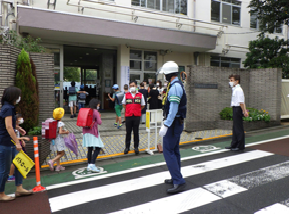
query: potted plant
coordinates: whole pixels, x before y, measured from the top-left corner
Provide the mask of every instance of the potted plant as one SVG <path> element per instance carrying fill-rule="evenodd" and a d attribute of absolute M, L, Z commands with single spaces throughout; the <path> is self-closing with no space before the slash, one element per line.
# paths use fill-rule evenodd
<path fill-rule="evenodd" d="M 253 108 L 246 108 L 249 112 L 249 116 L 247 117 L 243 117 L 244 125 L 244 130 L 248 131 L 260 129 L 264 128 L 269 126 L 269 123 L 271 118 L 269 114 L 266 110 L 262 109 L 260 110 Z M 232 108 L 228 107 L 225 107 L 220 113 L 221 120 L 218 123 L 218 127 L 229 130 L 232 129 L 233 123 L 233 112 Z"/>

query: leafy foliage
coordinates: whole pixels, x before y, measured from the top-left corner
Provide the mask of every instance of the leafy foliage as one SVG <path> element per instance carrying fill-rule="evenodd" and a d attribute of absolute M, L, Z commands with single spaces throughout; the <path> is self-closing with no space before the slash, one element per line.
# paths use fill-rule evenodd
<path fill-rule="evenodd" d="M 224 120 L 233 120 L 233 112 L 232 108 L 228 107 L 224 108 L 220 113 L 221 119 Z"/>
<path fill-rule="evenodd" d="M 0 39 L 0 43 L 5 44 L 3 43 L 8 43 L 13 46 L 20 49 L 23 49 L 28 52 L 45 52 L 45 48 L 39 45 L 39 44 L 41 41 L 41 39 L 39 38 L 33 39 L 29 34 L 26 39 L 16 33 L 15 31 L 9 31 L 7 35 L 2 35 L 2 38 Z"/>
<path fill-rule="evenodd" d="M 80 82 L 80 69 L 77 67 L 64 67 L 64 81 L 71 81 Z"/>
<path fill-rule="evenodd" d="M 37 89 L 37 83 L 36 78 L 33 74 L 28 53 L 23 49 L 19 55 L 17 61 L 16 82 L 15 86 L 21 89 L 21 100 L 18 105 L 17 108 L 17 112 L 21 113 L 25 121 L 22 126 L 25 130 L 29 130 L 33 128 L 31 127 L 37 126 L 38 122 L 39 108 L 39 99 Z"/>
<path fill-rule="evenodd" d="M 284 39 L 279 40 L 277 37 L 275 39 L 265 38 L 264 34 L 260 34 L 258 39 L 253 41 L 249 41 L 249 52 L 246 53 L 246 59 L 243 63 L 245 67 L 254 68 L 282 68 L 283 72 L 282 75 L 284 79 L 289 78 L 289 56 L 286 54 L 289 50 L 288 46 L 289 41 L 285 41 Z"/>
<path fill-rule="evenodd" d="M 30 130 L 28 133 L 28 135 L 41 135 L 42 133 L 42 127 L 41 126 L 38 126 L 34 127 L 31 129 Z"/>
<path fill-rule="evenodd" d="M 270 120 L 270 116 L 267 111 L 262 109 L 260 110 L 253 108 L 247 108 L 248 111 L 249 109 L 249 116 L 247 117 L 243 117 L 243 121 L 249 121 L 247 122 L 256 121 L 262 121 L 269 122 Z M 233 112 L 232 108 L 228 107 L 226 107 L 220 112 L 221 120 L 233 120 Z"/>
<path fill-rule="evenodd" d="M 287 25 L 289 24 L 289 7 L 288 0 L 251 0 L 249 6 L 251 9 L 250 13 L 253 14 L 257 14 L 257 17 L 259 21 L 260 29 L 262 32 L 266 32 L 273 33 L 276 27 L 278 27 L 284 24 Z"/>

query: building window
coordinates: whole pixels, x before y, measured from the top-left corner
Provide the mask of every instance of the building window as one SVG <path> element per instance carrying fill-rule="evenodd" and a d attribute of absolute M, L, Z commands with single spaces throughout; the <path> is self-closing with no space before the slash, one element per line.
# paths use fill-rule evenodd
<path fill-rule="evenodd" d="M 254 30 L 260 31 L 259 22 L 258 18 L 257 17 L 257 13 L 252 13 L 254 14 L 250 14 L 250 28 Z M 281 26 L 277 26 L 274 31 L 274 33 L 281 34 L 283 33 L 283 25 L 279 25 Z"/>
<path fill-rule="evenodd" d="M 154 9 L 159 10 L 163 12 L 173 13 L 174 14 L 178 14 L 187 15 L 187 0 L 132 0 L 132 6 L 136 6 L 145 7 L 150 9 Z"/>
<path fill-rule="evenodd" d="M 225 67 L 236 68 L 240 68 L 241 66 L 241 59 L 239 58 L 233 58 L 223 57 L 215 56 L 211 56 L 210 64 L 211 66 L 220 67 Z"/>
<path fill-rule="evenodd" d="M 157 69 L 157 52 L 151 51 L 134 50 L 130 50 L 130 68 L 131 78 L 135 78 L 135 79 L 143 81 L 145 79 L 153 79 L 153 82 L 155 82 L 156 75 Z"/>
<path fill-rule="evenodd" d="M 241 1 L 235 0 L 211 0 L 211 21 L 218 22 L 226 24 L 230 24 L 240 26 L 241 20 Z"/>

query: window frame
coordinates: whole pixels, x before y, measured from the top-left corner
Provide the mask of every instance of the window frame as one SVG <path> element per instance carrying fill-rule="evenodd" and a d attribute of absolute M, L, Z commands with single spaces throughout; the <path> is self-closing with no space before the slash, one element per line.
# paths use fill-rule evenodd
<path fill-rule="evenodd" d="M 238 63 L 236 63 L 237 58 L 239 61 L 239 66 L 238 68 L 241 68 L 241 58 L 229 57 L 219 56 L 211 55 L 210 58 L 211 56 L 210 61 L 210 66 L 213 67 L 225 67 L 220 65 L 222 65 L 222 61 L 224 63 L 229 63 L 229 68 L 235 68 L 237 67 L 232 67 L 233 63 L 235 65 L 237 65 Z M 212 66 L 211 63 L 212 65 L 212 61 L 217 62 L 218 62 L 219 65 L 217 66 Z M 211 58 L 213 57 L 216 58 L 212 60 Z M 233 58 L 236 61 L 232 61 Z M 223 57 L 223 61 L 222 59 Z M 226 58 L 228 59 L 225 59 Z"/>
<path fill-rule="evenodd" d="M 140 75 L 141 79 L 142 82 L 144 78 L 144 76 L 146 73 L 155 74 L 157 73 L 157 66 L 158 52 L 156 51 L 144 50 L 136 49 L 132 49 L 129 51 L 141 51 L 142 55 L 141 54 L 141 59 L 133 59 L 129 58 L 129 61 L 133 60 L 136 61 L 141 61 L 141 68 L 140 70 L 132 69 L 130 67 L 130 72 L 131 74 Z M 151 71 L 145 70 L 145 62 L 151 62 L 156 63 L 156 69 L 155 71 Z M 145 57 L 145 52 L 152 52 L 156 54 L 156 59 L 154 60 L 146 60 Z"/>
<path fill-rule="evenodd" d="M 138 1 L 139 1 L 139 5 L 133 5 L 133 1 L 134 0 L 131 0 L 131 6 L 134 7 L 138 7 L 145 8 L 149 10 L 154 10 L 159 11 L 165 13 L 173 14 L 177 15 L 181 15 L 188 16 L 188 1 L 190 0 L 185 0 L 186 2 L 186 14 L 184 14 L 180 13 L 181 11 L 181 1 L 183 0 L 173 0 L 174 2 L 174 7 L 173 11 L 175 12 L 172 13 L 168 11 L 163 10 L 163 4 L 164 0 L 158 0 L 160 2 L 160 9 L 155 9 L 147 7 L 147 1 L 149 0 L 144 0 L 145 2 L 145 6 L 142 6 L 141 2 L 142 0 L 137 0 Z M 180 11 L 178 14 L 177 12 L 176 14 L 177 6 L 176 7 L 177 3 L 177 2 L 175 1 L 179 1 L 180 2 L 178 10 Z M 154 1 L 158 1 L 156 0 L 154 0 Z M 134 1 L 137 1 L 135 0 Z M 156 3 L 155 4 L 156 6 Z"/>
<path fill-rule="evenodd" d="M 251 25 L 251 20 L 252 14 L 250 14 L 250 30 L 255 31 L 256 31 L 260 32 L 259 21 L 258 17 L 257 19 L 257 14 L 255 14 L 256 18 L 256 28 L 252 28 Z M 282 25 L 279 27 L 281 30 L 280 34 L 279 32 L 277 32 L 278 27 L 275 27 L 273 35 L 274 34 L 284 35 L 284 25 Z"/>
<path fill-rule="evenodd" d="M 240 0 L 235 0 L 241 4 L 239 5 L 237 5 L 231 2 L 227 2 L 223 0 L 211 0 L 211 22 L 215 22 L 228 25 L 239 27 L 242 27 L 242 1 Z M 219 2 L 220 4 L 219 18 L 219 22 L 212 20 L 212 2 Z M 230 6 L 230 23 L 224 23 L 223 20 L 223 5 L 227 5 Z M 239 21 L 239 25 L 235 24 L 233 24 L 233 8 L 236 7 L 240 8 L 240 12 L 239 17 L 240 15 Z"/>

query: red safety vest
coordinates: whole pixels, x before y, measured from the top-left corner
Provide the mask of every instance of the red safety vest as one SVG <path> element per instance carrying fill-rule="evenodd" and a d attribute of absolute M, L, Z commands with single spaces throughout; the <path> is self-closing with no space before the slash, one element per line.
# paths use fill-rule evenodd
<path fill-rule="evenodd" d="M 142 93 L 136 93 L 135 97 L 133 97 L 131 93 L 127 93 L 125 94 L 126 102 L 126 107 L 125 116 L 127 117 L 136 116 L 140 117 L 141 115 L 141 105 Z"/>

